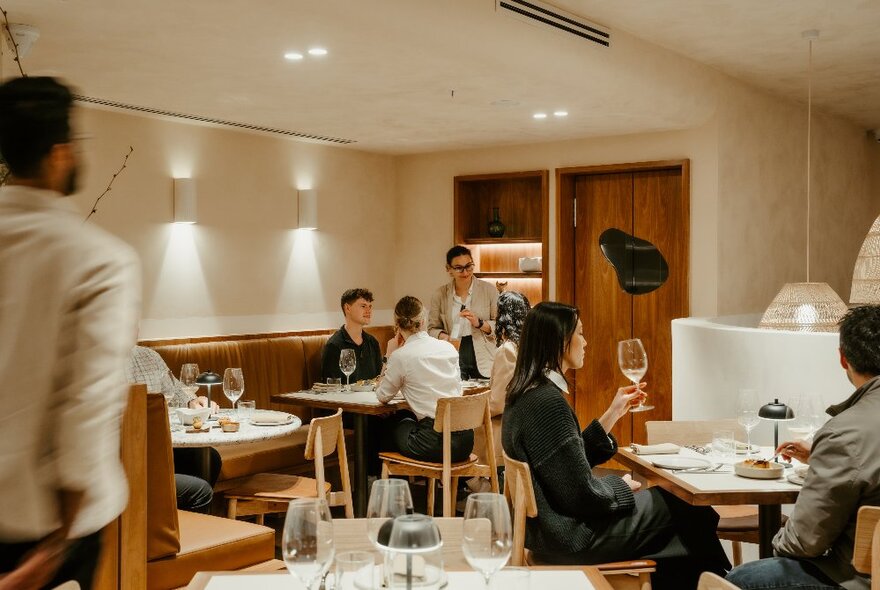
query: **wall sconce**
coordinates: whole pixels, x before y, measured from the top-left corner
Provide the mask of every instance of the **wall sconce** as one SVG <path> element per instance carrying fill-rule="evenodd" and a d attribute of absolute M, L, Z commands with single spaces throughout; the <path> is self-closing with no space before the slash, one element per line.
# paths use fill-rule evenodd
<path fill-rule="evenodd" d="M 186 224 L 194 224 L 197 220 L 197 203 L 195 181 L 191 178 L 173 178 L 173 223 Z"/>
<path fill-rule="evenodd" d="M 297 190 L 298 202 L 298 229 L 311 230 L 316 230 L 318 226 L 317 221 L 317 190 L 313 189 Z"/>

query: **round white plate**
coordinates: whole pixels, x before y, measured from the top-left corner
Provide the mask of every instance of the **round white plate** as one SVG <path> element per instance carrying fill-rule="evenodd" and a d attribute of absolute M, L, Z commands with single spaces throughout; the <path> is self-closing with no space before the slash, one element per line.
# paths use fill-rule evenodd
<path fill-rule="evenodd" d="M 285 419 L 280 421 L 268 420 L 261 420 L 259 415 L 253 418 L 251 418 L 250 423 L 256 426 L 278 426 L 290 424 L 295 419 L 293 415 L 283 412 L 277 412 L 266 410 L 260 410 L 259 414 L 266 414 L 271 413 L 285 416 Z"/>
<path fill-rule="evenodd" d="M 803 486 L 805 481 L 804 478 L 796 473 L 791 473 L 786 476 L 787 481 L 796 485 Z"/>
<path fill-rule="evenodd" d="M 683 469 L 710 468 L 713 464 L 708 460 L 702 458 L 672 455 L 660 458 L 652 459 L 651 462 L 654 466 L 669 469 Z"/>
<path fill-rule="evenodd" d="M 351 384 L 351 390 L 355 392 L 371 392 L 375 390 L 375 384 L 369 384 L 363 385 Z"/>

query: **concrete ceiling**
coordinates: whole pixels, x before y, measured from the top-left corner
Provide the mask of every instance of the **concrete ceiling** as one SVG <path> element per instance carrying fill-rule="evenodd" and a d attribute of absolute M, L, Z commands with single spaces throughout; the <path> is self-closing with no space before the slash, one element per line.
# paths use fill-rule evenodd
<path fill-rule="evenodd" d="M 812 27 L 823 31 L 815 50 L 815 105 L 868 129 L 880 125 L 880 1 L 767 0 L 553 0 L 556 6 L 611 28 L 614 38 L 611 49 L 601 49 L 570 35 L 553 32 L 495 11 L 495 0 L 222 0 L 150 0 L 0 0 L 12 21 L 38 26 L 42 35 L 23 62 L 29 74 L 59 74 L 74 84 L 83 95 L 142 107 L 356 141 L 355 148 L 389 153 L 408 153 L 676 129 L 697 125 L 711 115 L 719 97 L 712 94 L 712 68 L 801 103 L 805 98 L 807 47 L 799 33 Z M 291 62 L 282 59 L 286 51 L 304 51 L 315 44 L 328 48 L 328 56 Z M 569 117 L 536 121 L 533 112 L 567 109 Z M 12 75 L 7 54 L 4 75 Z M 693 80 L 704 80 L 697 91 Z"/>

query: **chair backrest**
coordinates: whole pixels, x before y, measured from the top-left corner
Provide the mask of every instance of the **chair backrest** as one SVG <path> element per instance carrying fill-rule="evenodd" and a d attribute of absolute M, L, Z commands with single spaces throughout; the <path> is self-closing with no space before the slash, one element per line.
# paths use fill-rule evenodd
<path fill-rule="evenodd" d="M 177 554 L 180 550 L 179 527 L 173 455 L 167 408 L 163 394 L 147 394 L 146 411 L 147 434 L 146 438 L 147 454 L 147 468 L 146 481 L 139 485 L 145 485 L 147 493 L 146 513 L 147 523 L 147 561 Z"/>
<path fill-rule="evenodd" d="M 472 395 L 441 398 L 437 400 L 436 414 L 434 429 L 438 432 L 442 432 L 448 423 L 450 432 L 472 430 L 483 425 L 488 403 L 488 392 Z"/>
<path fill-rule="evenodd" d="M 720 420 L 694 421 L 646 421 L 647 439 L 647 444 L 654 444 L 667 442 L 682 445 L 704 445 L 712 441 L 713 433 L 720 430 L 733 430 L 736 440 L 744 441 L 746 437 L 745 429 L 735 419 L 724 419 Z"/>
<path fill-rule="evenodd" d="M 512 508 L 514 516 L 513 547 L 510 562 L 514 566 L 525 566 L 525 539 L 526 517 L 537 517 L 537 508 L 529 466 L 524 462 L 514 460 L 502 451 L 505 469 L 504 484 L 504 494 Z"/>
<path fill-rule="evenodd" d="M 853 553 L 853 566 L 859 573 L 870 574 L 880 571 L 880 527 L 878 523 L 880 519 L 880 506 L 863 506 L 858 510 L 856 532 Z M 880 579 L 880 575 L 874 577 Z"/>
<path fill-rule="evenodd" d="M 740 588 L 713 573 L 709 572 L 704 572 L 699 578 L 697 590 L 738 590 Z"/>
<path fill-rule="evenodd" d="M 305 452 L 305 459 L 314 460 L 318 494 L 324 497 L 330 506 L 339 505 L 344 505 L 347 519 L 354 517 L 344 431 L 342 420 L 342 411 L 340 407 L 334 415 L 318 418 L 313 418 L 310 423 Z M 323 459 L 333 454 L 337 452 L 343 490 L 341 496 L 336 493 L 331 493 L 330 498 L 326 496 L 325 483 L 326 479 Z"/>

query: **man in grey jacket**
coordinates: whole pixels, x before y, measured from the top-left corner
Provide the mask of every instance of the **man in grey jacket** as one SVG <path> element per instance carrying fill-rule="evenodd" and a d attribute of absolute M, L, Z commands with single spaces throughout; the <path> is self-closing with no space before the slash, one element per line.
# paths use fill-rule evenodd
<path fill-rule="evenodd" d="M 880 437 L 877 433 L 880 420 L 880 306 L 864 306 L 849 311 L 840 323 L 840 363 L 856 390 L 848 399 L 827 409 L 831 418 L 816 434 L 811 449 L 801 441 L 782 443 L 777 451 L 787 458 L 793 457 L 809 465 L 803 488 L 789 520 L 774 538 L 773 545 L 777 557 L 747 563 L 731 571 L 727 578 L 740 588 L 869 590 L 870 579 L 857 573 L 851 565 L 858 508 L 864 505 L 880 505 Z"/>

